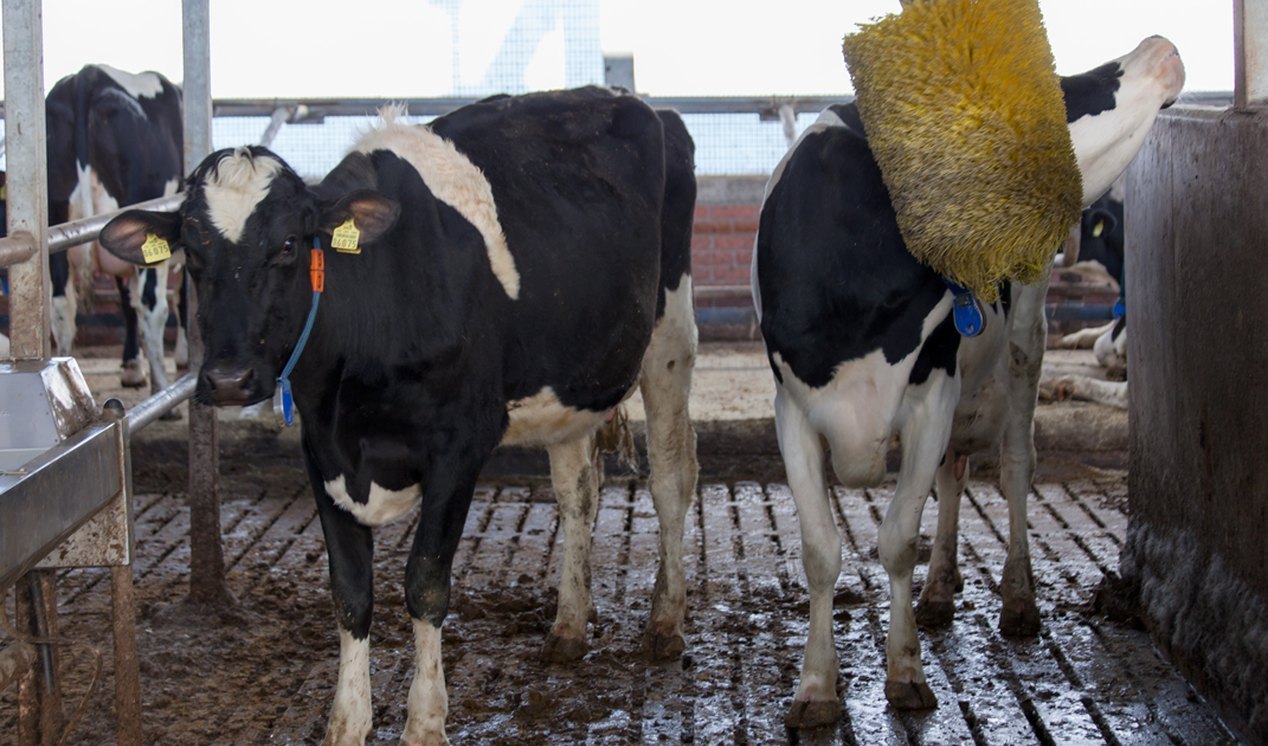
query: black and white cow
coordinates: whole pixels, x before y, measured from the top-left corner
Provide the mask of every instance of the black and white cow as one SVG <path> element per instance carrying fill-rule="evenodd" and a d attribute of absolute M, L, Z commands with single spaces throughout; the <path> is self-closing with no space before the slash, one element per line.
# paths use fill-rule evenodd
<path fill-rule="evenodd" d="M 1000 628 L 1006 634 L 1035 634 L 1039 627 L 1027 542 L 1025 505 L 1034 469 L 1033 418 L 1046 331 L 1043 306 L 1047 277 L 1032 286 L 1012 285 L 987 312 L 988 322 L 980 336 L 962 339 L 951 319 L 952 293 L 939 275 L 918 261 L 905 249 L 890 200 L 854 105 L 829 107 L 779 164 L 767 187 L 754 258 L 754 296 L 776 385 L 775 411 L 779 442 L 800 521 L 805 572 L 810 590 L 810 626 L 800 681 L 788 719 L 790 727 L 808 727 L 832 722 L 838 715 L 837 661 L 832 632 L 833 588 L 841 567 L 841 541 L 828 501 L 823 442 L 827 442 L 835 475 L 848 486 L 870 485 L 882 480 L 892 434 L 901 436 L 901 462 L 896 489 L 879 532 L 879 556 L 889 575 L 892 595 L 885 692 L 892 706 L 927 709 L 936 703 L 923 673 L 911 594 L 921 514 L 935 479 L 940 500 L 937 538 L 921 600 L 921 621 L 949 623 L 958 577 L 956 551 L 958 504 L 968 476 L 967 457 L 1002 440 L 1001 479 L 1011 515 L 1009 549 L 1003 574 Z M 1183 67 L 1174 45 L 1156 36 L 1141 43 L 1133 52 L 1083 75 L 1062 79 L 1069 126 L 1083 181 L 1085 205 L 1103 193 L 1131 160 L 1160 108 L 1175 99 L 1183 82 Z"/>
<path fill-rule="evenodd" d="M 195 396 L 216 405 L 243 405 L 272 397 L 289 355 L 302 346 L 292 377 L 305 457 L 326 538 L 341 644 L 340 676 L 327 729 L 328 743 L 361 743 L 371 726 L 369 644 L 372 598 L 371 531 L 421 504 L 421 515 L 406 570 L 405 593 L 415 632 L 416 666 L 403 742 L 443 743 L 447 701 L 439 643 L 449 601 L 451 564 L 481 467 L 499 443 L 546 446 L 565 539 L 557 614 L 544 649 L 549 660 L 573 660 L 584 654 L 592 603 L 588 554 L 598 505 L 598 472 L 592 460 L 594 433 L 639 384 L 647 409 L 651 489 L 660 522 L 660 560 L 646 636 L 653 655 L 676 656 L 683 650 L 684 585 L 681 536 L 698 471 L 687 405 L 697 337 L 692 309 L 689 249 L 695 190 L 692 141 L 677 114 L 659 114 L 635 97 L 597 87 L 477 101 L 421 127 L 404 124 L 392 110 L 318 186 L 310 188 L 277 155 L 258 147 L 218 151 L 190 176 L 179 215 L 128 211 L 107 225 L 100 239 L 108 249 L 135 262 L 149 235 L 183 245 L 198 295 L 206 353 Z M 324 288 L 305 347 L 300 328 L 316 302 L 309 268 L 324 260 Z M 333 239 L 351 226 L 359 231 L 358 254 L 332 249 Z"/>
<path fill-rule="evenodd" d="M 178 192 L 183 174 L 183 127 L 180 91 L 162 75 L 151 71 L 133 74 L 100 64 L 89 65 L 57 82 L 46 97 L 47 152 L 50 225 L 114 211 L 120 207 Z M 89 300 L 95 272 L 103 272 L 116 278 L 125 333 L 121 377 L 125 386 L 143 386 L 146 380 L 138 358 L 142 347 L 149 364 L 152 391 L 166 387 L 163 335 L 169 313 L 167 264 L 139 269 L 100 250 L 93 242 L 50 256 L 50 280 L 53 290 L 53 335 L 59 355 L 72 355 L 78 309 Z M 187 360 L 182 322 L 177 335 L 177 363 Z"/>
<path fill-rule="evenodd" d="M 1091 349 L 1099 365 L 1105 369 L 1108 380 L 1081 375 L 1062 376 L 1045 382 L 1045 386 L 1050 386 L 1054 397 L 1059 399 L 1072 398 L 1093 401 L 1123 409 L 1127 409 L 1127 364 L 1126 287 L 1124 273 L 1124 245 L 1125 233 L 1122 182 L 1121 178 L 1113 188 L 1084 211 L 1081 222 L 1078 260 L 1070 269 L 1092 277 L 1102 276 L 1119 291 L 1119 299 L 1115 306 L 1115 318 L 1104 325 L 1082 329 L 1063 336 L 1058 344 L 1065 349 Z"/>

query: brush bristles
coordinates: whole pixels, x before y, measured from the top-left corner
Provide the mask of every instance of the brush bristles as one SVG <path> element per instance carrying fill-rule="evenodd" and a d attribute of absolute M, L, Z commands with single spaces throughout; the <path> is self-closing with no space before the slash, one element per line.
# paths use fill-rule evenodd
<path fill-rule="evenodd" d="M 901 14 L 882 19 L 845 38 L 843 48 L 870 148 L 886 182 L 907 249 L 917 258 L 991 303 L 998 297 L 997 284 L 1004 279 L 1032 282 L 1040 278 L 1079 215 L 1083 189 L 1066 122 L 1062 92 L 1036 0 L 942 0 L 908 4 Z"/>

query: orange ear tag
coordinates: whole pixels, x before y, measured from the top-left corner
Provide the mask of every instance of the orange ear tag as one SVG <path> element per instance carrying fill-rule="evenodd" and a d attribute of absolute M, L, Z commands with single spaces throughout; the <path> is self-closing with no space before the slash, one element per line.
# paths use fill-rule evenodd
<path fill-rule="evenodd" d="M 360 254 L 361 250 L 359 243 L 360 233 L 351 217 L 333 230 L 331 246 L 341 253 Z"/>
<path fill-rule="evenodd" d="M 147 233 L 146 239 L 141 248 L 143 258 L 146 264 L 151 264 L 168 259 L 172 254 L 169 243 L 163 238 L 152 233 Z"/>
<path fill-rule="evenodd" d="M 310 279 L 312 287 L 314 293 L 320 293 L 324 292 L 324 279 L 325 275 L 324 252 L 319 248 L 311 249 L 310 260 Z"/>

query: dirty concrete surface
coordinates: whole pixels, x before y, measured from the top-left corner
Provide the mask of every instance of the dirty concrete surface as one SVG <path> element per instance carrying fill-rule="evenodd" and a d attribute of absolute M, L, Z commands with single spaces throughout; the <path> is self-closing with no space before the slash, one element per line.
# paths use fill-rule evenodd
<path fill-rule="evenodd" d="M 705 344 L 698 365 L 691 406 L 700 432 L 701 484 L 687 525 L 688 649 L 681 661 L 654 664 L 639 646 L 654 577 L 657 523 L 643 474 L 613 471 L 602 493 L 593 552 L 595 606 L 590 653 L 574 666 L 546 664 L 538 656 L 553 615 L 559 541 L 553 496 L 536 454 L 503 454 L 491 465 L 477 493 L 455 563 L 452 608 L 444 630 L 444 662 L 449 695 L 448 734 L 454 743 L 526 744 L 585 743 L 1236 743 L 1216 713 L 1157 653 L 1129 610 L 1107 615 L 1096 593 L 1117 570 L 1126 524 L 1126 414 L 1079 402 L 1042 405 L 1036 421 L 1041 465 L 1030 504 L 1030 529 L 1043 631 L 1031 641 L 1003 638 L 997 630 L 999 578 L 1007 537 L 1006 506 L 986 468 L 976 469 L 961 514 L 961 567 L 966 582 L 950 629 L 921 632 L 923 658 L 939 707 L 922 714 L 887 709 L 883 693 L 888 584 L 876 555 L 876 535 L 893 483 L 867 490 L 833 489 L 834 512 L 845 539 L 845 561 L 836 596 L 836 634 L 843 716 L 832 730 L 789 732 L 782 723 L 796 683 L 808 613 L 797 524 L 770 422 L 773 385 L 758 344 Z M 231 605 L 210 608 L 185 605 L 188 553 L 186 421 L 158 422 L 135 436 L 133 455 L 137 547 L 135 567 L 145 743 L 317 743 L 321 738 L 337 672 L 338 645 L 321 534 L 294 432 L 222 410 L 222 523 Z M 106 666 L 68 743 L 113 743 L 108 573 L 99 569 L 60 572 L 61 658 L 68 713 L 88 690 L 95 648 Z M 371 637 L 375 743 L 397 743 L 405 720 L 405 697 L 412 673 L 411 634 L 401 588 L 413 524 L 404 520 L 375 534 L 376 614 Z M 145 392 L 121 391 L 109 350 L 81 361 L 92 390 L 135 404 Z M 0 692 L 0 744 L 14 742 L 14 697 Z M 929 502 L 922 526 L 923 561 L 936 521 L 937 503 Z M 1088 366 L 1086 353 L 1050 354 L 1049 366 Z"/>

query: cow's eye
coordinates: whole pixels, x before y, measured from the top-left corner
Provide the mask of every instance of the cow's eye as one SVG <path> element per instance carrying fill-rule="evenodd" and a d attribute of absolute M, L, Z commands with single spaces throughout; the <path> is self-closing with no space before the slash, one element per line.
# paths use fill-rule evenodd
<path fill-rule="evenodd" d="M 285 240 L 282 247 L 284 255 L 288 257 L 292 256 L 296 253 L 298 245 L 298 239 L 293 235 L 289 235 Z"/>

